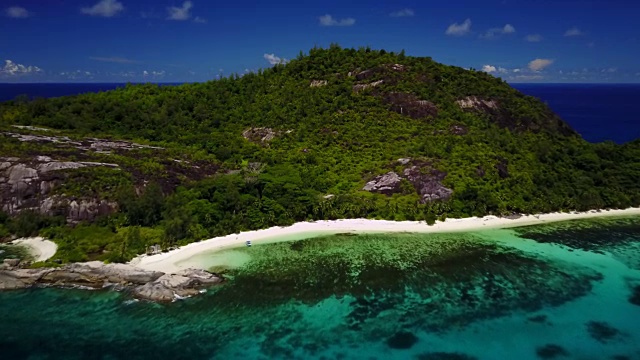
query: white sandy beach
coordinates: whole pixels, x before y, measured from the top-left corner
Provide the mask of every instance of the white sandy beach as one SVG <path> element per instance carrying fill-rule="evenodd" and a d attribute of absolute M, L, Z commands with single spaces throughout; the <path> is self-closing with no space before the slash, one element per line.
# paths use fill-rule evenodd
<path fill-rule="evenodd" d="M 353 219 L 307 222 L 302 222 L 286 227 L 276 227 L 260 230 L 243 232 L 196 242 L 168 252 L 155 255 L 142 255 L 133 259 L 130 264 L 145 269 L 166 272 L 170 273 L 191 267 L 201 267 L 198 261 L 189 261 L 195 257 L 204 253 L 210 254 L 223 249 L 245 246 L 245 242 L 249 240 L 254 244 L 277 241 L 279 239 L 301 239 L 321 234 L 354 233 L 380 233 L 403 232 L 432 233 L 462 232 L 488 229 L 505 228 L 579 219 L 608 216 L 621 216 L 640 215 L 640 208 L 630 208 L 622 210 L 596 211 L 577 213 L 553 213 L 523 216 L 516 219 L 501 218 L 495 216 L 477 217 L 457 219 L 447 219 L 443 222 L 439 221 L 431 226 L 424 222 L 410 221 L 396 221 L 361 219 Z"/>
<path fill-rule="evenodd" d="M 36 262 L 40 261 L 44 261 L 54 256 L 57 250 L 57 246 L 54 242 L 45 239 L 41 237 L 34 237 L 30 238 L 23 238 L 15 240 L 12 243 L 15 245 L 20 245 L 26 247 Z"/>

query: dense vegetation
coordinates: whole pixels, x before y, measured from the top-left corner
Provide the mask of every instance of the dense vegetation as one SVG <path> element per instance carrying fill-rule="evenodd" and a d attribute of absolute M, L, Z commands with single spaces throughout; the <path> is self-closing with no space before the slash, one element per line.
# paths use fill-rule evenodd
<path fill-rule="evenodd" d="M 132 85 L 113 91 L 58 98 L 29 100 L 21 98 L 0 105 L 0 128 L 7 130 L 13 125 L 43 126 L 73 138 L 96 136 L 130 140 L 165 147 L 163 151 L 141 150 L 124 154 L 93 154 L 93 159 L 122 165 L 123 172 L 97 168 L 73 170 L 71 179 L 56 191 L 69 196 L 117 200 L 121 211 L 96 222 L 69 227 L 51 219 L 20 220 L 39 215 L 28 213 L 12 218 L 1 217 L 0 235 L 43 232 L 60 243 L 59 259 L 68 260 L 107 259 L 113 261 L 125 261 L 155 242 L 167 247 L 218 235 L 308 220 L 362 217 L 402 220 L 428 220 L 489 214 L 529 213 L 600 208 L 622 208 L 640 204 L 640 140 L 622 145 L 586 142 L 537 99 L 523 95 L 499 79 L 482 72 L 443 65 L 430 60 L 366 48 L 345 50 L 333 45 L 328 49 L 314 49 L 289 63 L 254 73 L 202 83 L 176 86 Z M 423 203 L 411 185 L 390 196 L 361 191 L 364 184 L 376 176 L 393 170 L 401 172 L 398 158 L 421 159 L 446 174 L 442 184 L 454 191 L 451 199 Z M 65 159 L 78 156 L 48 145 L 23 143 L 3 137 L 0 155 L 24 157 L 39 154 Z M 196 177 L 187 175 L 168 181 L 166 175 L 173 158 L 217 169 L 215 175 Z M 398 102 L 398 93 L 429 102 L 430 111 L 425 116 L 406 116 Z M 494 101 L 500 109 L 488 111 L 462 109 L 455 101 L 471 96 Z M 270 142 L 248 141 L 242 133 L 249 128 L 272 128 L 276 136 Z M 354 85 L 371 83 L 383 79 L 383 84 L 354 92 Z M 325 86 L 309 86 L 313 80 L 326 80 Z M 401 64 L 401 70 L 391 70 L 388 64 Z"/>

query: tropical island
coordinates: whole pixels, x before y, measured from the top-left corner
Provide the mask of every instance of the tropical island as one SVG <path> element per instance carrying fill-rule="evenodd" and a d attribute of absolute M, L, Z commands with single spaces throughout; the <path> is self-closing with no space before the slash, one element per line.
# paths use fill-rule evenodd
<path fill-rule="evenodd" d="M 509 226 L 504 217 L 561 212 L 584 212 L 640 206 L 640 140 L 620 145 L 609 142 L 593 144 L 586 141 L 538 99 L 523 95 L 503 81 L 484 72 L 439 64 L 431 59 L 367 48 L 345 49 L 333 44 L 327 49 L 315 48 L 287 63 L 254 73 L 202 83 L 175 86 L 129 85 L 119 90 L 48 99 L 19 98 L 0 104 L 0 237 L 6 241 L 39 235 L 57 244 L 55 255 L 31 266 L 50 269 L 83 267 L 75 263 L 91 262 L 152 264 L 151 257 L 135 258 L 141 254 L 162 252 L 205 239 L 225 236 L 242 245 L 244 239 L 232 234 L 319 220 L 360 219 L 407 221 L 391 229 L 389 225 L 372 226 L 373 222 L 318 222 L 314 229 L 327 225 L 327 231 L 452 231 L 470 228 L 450 220 L 476 217 L 472 226 Z M 188 283 L 195 289 L 203 283 L 217 283 L 220 279 L 197 272 L 188 276 L 206 280 Z M 148 287 L 164 275 L 157 273 L 135 284 Z M 531 223 L 535 217 L 526 216 L 512 225 Z M 612 214 L 639 213 L 633 209 Z M 166 273 L 185 270 L 173 267 Z"/>

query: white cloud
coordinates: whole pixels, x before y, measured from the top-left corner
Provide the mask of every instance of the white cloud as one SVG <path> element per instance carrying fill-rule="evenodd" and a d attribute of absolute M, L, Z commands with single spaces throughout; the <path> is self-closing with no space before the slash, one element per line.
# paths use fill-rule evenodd
<path fill-rule="evenodd" d="M 613 67 L 610 68 L 602 69 L 601 73 L 613 73 L 617 72 L 617 68 Z"/>
<path fill-rule="evenodd" d="M 196 23 L 207 23 L 207 20 L 198 16 L 196 16 L 193 21 Z"/>
<path fill-rule="evenodd" d="M 509 70 L 505 68 L 501 67 L 497 67 L 492 65 L 485 65 L 482 67 L 482 71 L 489 73 L 496 73 L 505 74 L 509 72 Z"/>
<path fill-rule="evenodd" d="M 504 27 L 500 28 L 494 28 L 490 29 L 484 34 L 480 35 L 481 38 L 486 38 L 486 39 L 501 35 L 512 34 L 516 32 L 516 28 L 509 24 L 506 24 Z"/>
<path fill-rule="evenodd" d="M 145 77 L 149 75 L 148 71 L 146 70 L 143 71 L 143 76 L 145 76 Z"/>
<path fill-rule="evenodd" d="M 580 29 L 576 27 L 571 27 L 573 28 L 568 29 L 564 34 L 565 37 L 569 37 L 578 36 L 584 35 L 584 34 Z"/>
<path fill-rule="evenodd" d="M 542 70 L 549 66 L 549 65 L 553 64 L 554 60 L 550 59 L 542 59 L 538 58 L 529 62 L 528 67 L 531 71 L 537 72 Z"/>
<path fill-rule="evenodd" d="M 539 42 L 543 40 L 543 38 L 541 35 L 537 34 L 530 34 L 525 37 L 525 40 L 529 42 Z"/>
<path fill-rule="evenodd" d="M 106 62 L 118 63 L 123 64 L 133 64 L 138 63 L 140 62 L 120 57 L 89 57 L 89 59 L 97 61 Z"/>
<path fill-rule="evenodd" d="M 289 61 L 287 59 L 281 58 L 277 56 L 274 54 L 268 54 L 266 52 L 263 56 L 265 60 L 266 60 L 272 65 L 281 64 L 285 64 Z"/>
<path fill-rule="evenodd" d="M 10 7 L 5 10 L 5 14 L 7 17 L 14 18 L 26 18 L 30 16 L 30 14 L 25 8 L 17 6 L 13 6 L 11 7 Z"/>
<path fill-rule="evenodd" d="M 521 72 L 521 69 L 513 69 L 514 74 L 515 73 L 517 73 Z"/>
<path fill-rule="evenodd" d="M 470 19 L 466 19 L 462 24 L 454 23 L 450 25 L 447 29 L 445 33 L 448 35 L 455 36 L 461 36 L 465 35 L 470 32 L 472 23 Z"/>
<path fill-rule="evenodd" d="M 509 34 L 514 33 L 516 32 L 515 28 L 512 25 L 508 24 L 507 24 L 503 27 L 502 32 L 505 34 Z"/>
<path fill-rule="evenodd" d="M 395 11 L 389 14 L 392 17 L 411 17 L 415 15 L 415 11 L 409 8 L 405 8 L 397 11 Z"/>
<path fill-rule="evenodd" d="M 0 77 L 9 77 L 26 75 L 33 74 L 41 73 L 44 71 L 36 66 L 27 66 L 20 64 L 15 63 L 10 60 L 5 60 L 5 65 L 0 67 Z"/>
<path fill-rule="evenodd" d="M 116 0 L 102 0 L 90 7 L 85 7 L 81 8 L 81 13 L 88 15 L 94 16 L 111 17 L 124 10 L 124 7 L 122 3 Z"/>
<path fill-rule="evenodd" d="M 187 20 L 191 18 L 191 14 L 190 12 L 194 4 L 190 1 L 185 1 L 181 7 L 172 6 L 167 8 L 169 15 L 167 19 L 170 20 L 175 20 L 182 21 Z"/>
<path fill-rule="evenodd" d="M 497 70 L 498 69 L 494 66 L 490 65 L 485 65 L 482 67 L 482 71 L 489 73 L 496 72 Z"/>
<path fill-rule="evenodd" d="M 353 18 L 334 19 L 331 15 L 327 14 L 326 15 L 320 16 L 319 19 L 320 25 L 325 26 L 351 26 L 355 24 L 356 20 Z"/>

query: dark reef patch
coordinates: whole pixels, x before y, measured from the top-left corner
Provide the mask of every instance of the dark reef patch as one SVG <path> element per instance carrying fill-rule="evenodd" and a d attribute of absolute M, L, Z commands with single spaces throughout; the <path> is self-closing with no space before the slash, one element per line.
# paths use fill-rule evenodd
<path fill-rule="evenodd" d="M 395 334 L 389 338 L 388 338 L 386 342 L 389 347 L 393 349 L 409 349 L 415 345 L 419 340 L 413 333 L 404 331 L 400 331 Z"/>
<path fill-rule="evenodd" d="M 546 323 L 548 318 L 546 315 L 538 315 L 530 317 L 527 319 L 529 322 L 540 323 Z"/>
<path fill-rule="evenodd" d="M 428 353 L 423 353 L 416 356 L 416 360 L 477 360 L 477 357 L 472 356 L 457 352 L 453 353 L 447 352 L 432 352 Z"/>
<path fill-rule="evenodd" d="M 544 359 L 555 359 L 561 357 L 569 357 L 569 352 L 561 346 L 554 344 L 547 344 L 536 349 L 536 353 L 539 358 Z"/>
<path fill-rule="evenodd" d="M 637 241 L 637 237 L 640 232 L 640 218 L 636 217 L 625 217 L 623 218 L 606 218 L 568 221 L 543 225 L 521 227 L 516 229 L 516 233 L 520 237 L 534 240 L 541 243 L 553 243 L 565 245 L 571 248 L 594 252 L 609 251 L 614 248 L 632 243 L 632 242 Z"/>
<path fill-rule="evenodd" d="M 629 302 L 632 304 L 640 306 L 640 285 L 638 285 L 632 288 L 632 293 L 629 299 Z"/>
<path fill-rule="evenodd" d="M 588 332 L 592 338 L 602 343 L 606 343 L 620 336 L 621 336 L 621 332 L 617 329 L 604 322 L 592 321 L 586 324 Z"/>

